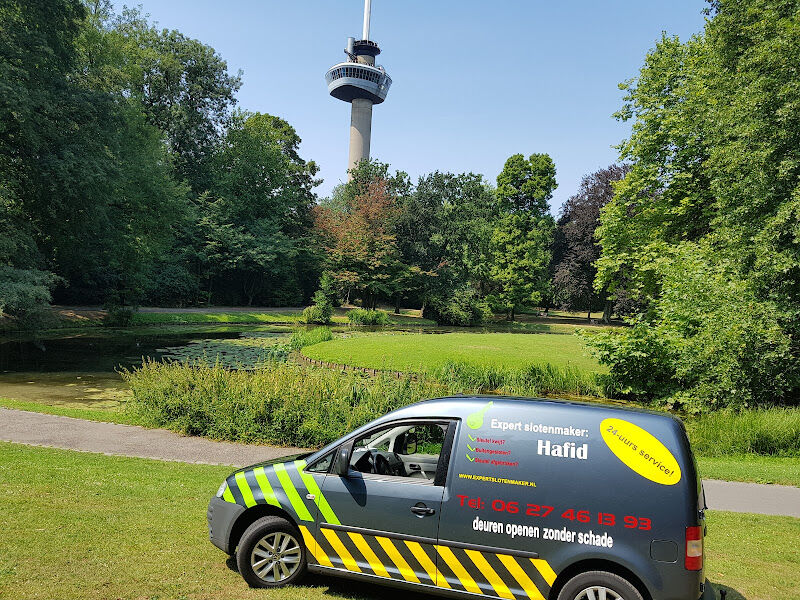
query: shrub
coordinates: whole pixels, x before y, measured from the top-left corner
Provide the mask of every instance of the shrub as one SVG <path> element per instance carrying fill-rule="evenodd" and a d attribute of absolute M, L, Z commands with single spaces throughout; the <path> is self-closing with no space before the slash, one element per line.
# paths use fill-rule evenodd
<path fill-rule="evenodd" d="M 451 363 L 435 373 L 400 378 L 387 374 L 372 376 L 352 371 L 345 372 L 300 366 L 290 363 L 268 362 L 255 371 L 229 371 L 219 363 L 211 365 L 201 361 L 191 362 L 158 363 L 150 361 L 137 370 L 122 372 L 134 395 L 125 407 L 144 425 L 169 428 L 187 434 L 237 441 L 318 447 L 336 439 L 355 428 L 392 410 L 424 399 L 460 393 L 498 392 L 535 396 L 561 384 L 572 385 L 576 391 L 585 390 L 583 382 L 577 387 L 578 375 L 552 367 L 537 367 L 516 371 L 483 368 Z M 289 344 L 294 348 L 332 338 L 329 328 L 297 331 Z"/>
<path fill-rule="evenodd" d="M 330 272 L 326 271 L 323 274 L 320 280 L 320 290 L 325 296 L 330 304 L 334 307 L 341 307 L 341 299 L 338 287 L 335 280 Z"/>
<path fill-rule="evenodd" d="M 525 369 L 511 370 L 450 363 L 433 373 L 398 379 L 390 375 L 368 376 L 358 372 L 346 372 L 304 367 L 291 363 L 269 362 L 256 371 L 229 371 L 219 363 L 212 365 L 201 362 L 158 363 L 150 361 L 137 370 L 122 372 L 134 395 L 125 407 L 144 425 L 169 428 L 187 434 L 237 441 L 318 447 L 336 439 L 355 428 L 392 410 L 423 399 L 448 395 L 494 392 L 527 396 L 571 390 L 575 393 L 597 392 L 596 385 L 577 372 L 545 366 L 531 366 Z M 686 425 L 695 451 L 705 456 L 755 454 L 800 457 L 800 409 L 773 408 L 741 411 L 727 410 L 686 419 Z M 331 330 L 319 329 L 297 332 L 291 341 L 295 345 L 309 341 L 311 336 L 327 337 Z"/>
<path fill-rule="evenodd" d="M 0 317 L 13 317 L 15 323 L 19 329 L 36 329 L 41 327 L 51 320 L 49 308 L 52 288 L 64 280 L 49 272 L 32 269 L 19 269 L 4 265 L 0 265 Z"/>
<path fill-rule="evenodd" d="M 289 342 L 289 347 L 293 350 L 298 350 L 304 347 L 332 340 L 334 336 L 330 328 L 326 327 L 318 327 L 309 329 L 301 329 L 293 333 Z"/>
<path fill-rule="evenodd" d="M 769 409 L 736 411 L 730 410 L 722 410 L 687 419 L 685 421 L 694 450 L 700 454 L 711 456 L 752 453 L 766 455 L 791 456 L 800 456 L 800 408 L 770 408 Z"/>
<path fill-rule="evenodd" d="M 476 290 L 469 286 L 463 286 L 456 289 L 450 296 L 431 299 L 424 312 L 424 317 L 434 320 L 440 325 L 466 326 L 470 327 L 480 325 L 490 316 L 491 312 L 487 303 Z"/>
<path fill-rule="evenodd" d="M 147 362 L 140 369 L 122 374 L 134 393 L 125 408 L 144 425 L 168 428 L 186 434 L 243 442 L 316 447 L 323 445 L 394 409 L 439 394 L 439 388 L 431 382 L 387 376 L 369 377 L 362 374 L 273 363 L 255 372 L 229 371 L 219 365 Z"/>
<path fill-rule="evenodd" d="M 632 399 L 697 413 L 724 408 L 740 409 L 776 405 L 796 406 L 800 397 L 800 363 L 797 359 L 797 343 L 784 328 L 781 313 L 774 303 L 758 298 L 746 282 L 731 275 L 722 266 L 712 264 L 707 255 L 710 250 L 685 247 L 669 261 L 657 262 L 662 278 L 662 292 L 653 302 L 648 312 L 631 321 L 632 327 L 618 331 L 584 335 L 590 348 L 594 349 L 601 363 L 609 366 L 611 384 L 622 394 Z"/>
<path fill-rule="evenodd" d="M 313 298 L 314 305 L 307 307 L 303 312 L 303 321 L 309 324 L 318 324 L 325 325 L 330 323 L 333 313 L 333 306 L 328 299 L 322 290 L 318 290 L 315 294 Z"/>
<path fill-rule="evenodd" d="M 131 325 L 135 313 L 134 308 L 117 305 L 111 305 L 106 308 L 106 314 L 103 319 L 103 325 L 109 327 L 127 327 Z"/>
<path fill-rule="evenodd" d="M 602 390 L 596 375 L 573 367 L 559 367 L 548 364 L 531 364 L 525 367 L 515 369 L 490 366 L 481 366 L 458 362 L 448 362 L 441 367 L 430 372 L 430 375 L 450 389 L 461 392 L 470 390 L 526 396 L 539 396 L 545 394 L 572 394 L 586 396 L 599 396 Z"/>
<path fill-rule="evenodd" d="M 349 322 L 354 325 L 374 326 L 379 325 L 388 325 L 390 322 L 389 316 L 385 312 L 377 310 L 357 308 L 349 311 L 347 317 Z"/>

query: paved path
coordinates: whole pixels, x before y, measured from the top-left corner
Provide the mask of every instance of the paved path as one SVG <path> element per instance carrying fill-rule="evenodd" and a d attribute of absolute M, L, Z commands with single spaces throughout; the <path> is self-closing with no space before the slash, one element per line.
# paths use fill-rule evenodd
<path fill-rule="evenodd" d="M 0 408 L 0 440 L 26 444 L 98 453 L 194 463 L 243 466 L 304 451 L 301 449 L 248 445 L 213 441 L 196 437 L 186 437 L 165 430 L 89 421 L 67 417 Z"/>
<path fill-rule="evenodd" d="M 796 487 L 780 485 L 766 485 L 750 483 L 713 480 L 703 480 L 708 508 L 719 510 L 800 517 L 800 488 Z"/>
<path fill-rule="evenodd" d="M 168 431 L 89 421 L 59 416 L 0 408 L 0 440 L 32 445 L 181 462 L 243 466 L 302 451 L 302 449 L 247 445 L 212 441 L 194 437 L 185 437 Z M 706 480 L 704 486 L 709 509 L 800 517 L 800 488 L 785 486 Z"/>

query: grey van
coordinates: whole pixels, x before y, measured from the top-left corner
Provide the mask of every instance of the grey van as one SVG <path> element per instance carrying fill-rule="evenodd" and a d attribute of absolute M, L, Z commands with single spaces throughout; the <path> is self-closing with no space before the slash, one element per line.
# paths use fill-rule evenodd
<path fill-rule="evenodd" d="M 704 500 L 702 488 L 684 427 L 679 420 L 663 414 L 572 402 L 500 397 L 459 397 L 428 400 L 394 411 L 310 455 L 294 456 L 245 468 L 228 477 L 207 507 L 211 543 L 236 558 L 240 573 L 252 587 L 275 587 L 294 583 L 308 570 L 459 598 L 478 597 L 549 600 L 709 600 L 717 596 L 703 575 Z"/>

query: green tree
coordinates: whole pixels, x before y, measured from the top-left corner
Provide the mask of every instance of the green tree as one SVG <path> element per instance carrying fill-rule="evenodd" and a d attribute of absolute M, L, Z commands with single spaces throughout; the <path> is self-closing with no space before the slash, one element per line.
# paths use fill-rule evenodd
<path fill-rule="evenodd" d="M 700 129 L 712 118 L 708 114 L 710 97 L 707 85 L 706 40 L 698 37 L 683 45 L 675 38 L 663 36 L 656 48 L 647 58 L 638 79 L 622 85 L 627 92 L 624 108 L 615 115 L 622 120 L 635 119 L 632 136 L 620 146 L 621 159 L 631 164 L 631 170 L 618 187 L 615 199 L 604 208 L 602 220 L 597 232 L 603 251 L 597 263 L 598 272 L 597 287 L 607 287 L 613 295 L 624 284 L 631 295 L 644 302 L 659 291 L 657 270 L 668 246 L 700 239 L 708 232 L 714 215 L 714 201 L 706 165 L 709 153 L 707 135 Z"/>
<path fill-rule="evenodd" d="M 642 398 L 695 407 L 742 406 L 764 403 L 797 403 L 800 393 L 800 253 L 800 117 L 796 67 L 800 60 L 800 6 L 796 1 L 722 0 L 714 3 L 704 32 L 684 44 L 665 36 L 648 56 L 637 80 L 626 84 L 627 98 L 619 117 L 634 120 L 632 137 L 621 146 L 622 157 L 633 167 L 603 212 L 598 233 L 602 249 L 596 286 L 618 286 L 624 281 L 643 306 L 632 327 L 613 341 L 605 335 L 595 343 L 620 387 Z M 663 384 L 649 391 L 641 382 L 655 372 Z"/>
<path fill-rule="evenodd" d="M 493 191 L 479 174 L 435 173 L 420 178 L 415 189 L 402 200 L 396 227 L 398 244 L 404 263 L 416 267 L 419 277 L 403 288 L 404 296 L 420 297 L 424 314 L 429 307 L 435 311 L 428 315 L 441 321 L 437 306 L 447 305 L 456 293 L 463 294 L 463 287 L 473 287 L 481 297 L 488 287 L 491 258 L 490 245 L 493 222 L 496 215 L 496 201 Z"/>
<path fill-rule="evenodd" d="M 242 298 L 249 306 L 257 299 L 265 303 L 298 304 L 314 285 L 303 268 L 303 256 L 313 250 L 310 229 L 312 224 L 310 210 L 314 200 L 313 188 L 317 183 L 314 177 L 318 169 L 315 163 L 303 161 L 298 152 L 300 138 L 292 127 L 280 118 L 260 113 L 237 113 L 213 160 L 216 177 L 211 192 L 202 199 L 202 225 L 205 237 L 204 254 L 208 270 L 209 290 L 215 281 L 221 290 L 233 288 L 239 291 L 237 299 Z"/>
<path fill-rule="evenodd" d="M 81 50 L 85 29 L 93 26 L 80 2 L 3 3 L 2 53 L 8 73 L 2 79 L 7 88 L 0 114 L 2 125 L 2 188 L 7 211 L 3 223 L 19 229 L 9 247 L 15 254 L 4 259 L 7 266 L 18 270 L 32 267 L 42 272 L 34 277 L 18 277 L 16 282 L 35 282 L 38 287 L 60 280 L 45 273 L 57 273 L 66 286 L 59 291 L 60 297 L 104 301 L 108 293 L 130 299 L 140 289 L 147 262 L 168 230 L 182 191 L 171 179 L 171 168 L 161 146 L 159 132 L 145 123 L 140 113 L 127 97 L 97 88 L 98 77 L 88 77 Z M 47 296 L 39 291 L 26 297 L 45 300 Z"/>
<path fill-rule="evenodd" d="M 241 85 L 241 73 L 234 75 L 228 73 L 227 64 L 214 49 L 175 30 L 159 30 L 146 19 L 139 10 L 126 8 L 113 24 L 112 32 L 122 46 L 123 85 L 140 103 L 149 122 L 165 134 L 178 175 L 187 181 L 195 193 L 201 193 L 211 186 L 210 160 L 223 131 L 230 122 L 231 112 L 236 102 L 235 94 Z"/>
<path fill-rule="evenodd" d="M 494 257 L 491 273 L 496 289 L 493 299 L 494 305 L 507 311 L 510 320 L 514 320 L 516 310 L 523 305 L 538 305 L 549 292 L 549 267 L 551 260 L 551 243 L 555 227 L 554 219 L 549 213 L 549 201 L 557 186 L 555 165 L 548 154 L 533 154 L 527 159 L 520 153 L 509 158 L 497 180 L 497 201 L 500 215 L 492 235 L 491 244 Z"/>
<path fill-rule="evenodd" d="M 42 179 L 39 175 L 41 164 L 51 164 L 57 159 L 60 148 L 53 139 L 53 130 L 73 115 L 61 113 L 60 106 L 73 106 L 77 91 L 67 83 L 67 75 L 74 66 L 74 39 L 78 34 L 85 11 L 79 1 L 48 2 L 33 0 L 29 2 L 7 1 L 0 4 L 0 314 L 25 318 L 43 309 L 50 302 L 50 292 L 58 279 L 52 272 L 37 244 L 41 225 L 32 218 L 32 206 L 41 192 Z"/>

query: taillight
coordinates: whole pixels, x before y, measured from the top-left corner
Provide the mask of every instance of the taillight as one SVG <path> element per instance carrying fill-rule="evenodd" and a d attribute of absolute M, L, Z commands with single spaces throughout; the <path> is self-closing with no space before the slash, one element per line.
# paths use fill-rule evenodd
<path fill-rule="evenodd" d="M 687 570 L 696 571 L 702 570 L 703 566 L 703 530 L 701 526 L 686 527 L 685 567 Z"/>

